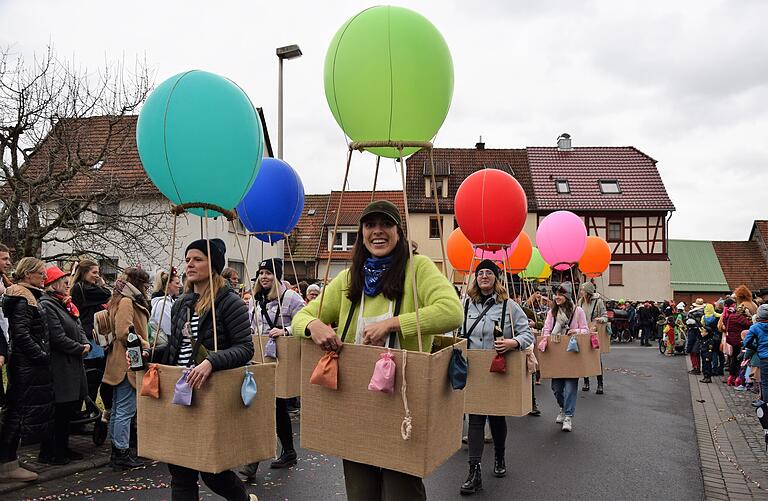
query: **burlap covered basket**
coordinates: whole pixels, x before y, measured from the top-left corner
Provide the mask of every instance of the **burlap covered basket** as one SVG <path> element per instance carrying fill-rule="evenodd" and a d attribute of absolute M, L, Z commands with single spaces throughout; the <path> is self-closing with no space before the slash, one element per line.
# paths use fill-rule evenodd
<path fill-rule="evenodd" d="M 464 409 L 465 413 L 472 414 L 502 416 L 523 416 L 532 410 L 532 396 L 531 377 L 527 369 L 525 352 L 519 351 L 513 351 L 505 354 L 506 364 L 506 373 L 494 373 L 489 371 L 492 361 L 496 354 L 496 350 L 489 350 L 469 349 L 468 354 L 468 377 L 465 389 L 465 402 Z"/>
<path fill-rule="evenodd" d="M 537 337 L 535 352 L 539 365 L 539 369 L 542 378 L 573 378 L 595 376 L 601 374 L 600 349 L 592 349 L 590 341 L 590 335 L 582 334 L 575 334 L 580 352 L 570 352 L 566 351 L 570 336 L 549 336 L 545 352 L 539 351 L 539 344 L 544 336 Z"/>
<path fill-rule="evenodd" d="M 600 346 L 600 353 L 610 353 L 611 349 L 611 344 L 610 337 L 607 332 L 607 323 L 595 323 L 589 326 L 592 328 L 590 330 L 597 333 L 598 335 Z"/>
<path fill-rule="evenodd" d="M 263 356 L 263 348 L 269 337 L 262 336 L 260 345 L 257 337 L 253 334 L 254 350 L 253 361 L 260 363 L 265 362 L 277 362 L 275 381 L 275 396 L 279 398 L 289 398 L 296 397 L 301 395 L 301 338 L 290 336 L 283 336 L 276 338 L 278 360 Z"/>
<path fill-rule="evenodd" d="M 137 395 L 138 452 L 140 456 L 205 472 L 218 473 L 237 466 L 274 457 L 276 449 L 275 422 L 275 363 L 267 363 L 213 372 L 202 388 L 194 391 L 191 406 L 176 405 L 172 403 L 175 385 L 186 368 L 174 366 L 158 365 L 160 388 L 160 399 Z M 249 407 L 244 406 L 240 393 L 246 369 L 251 372 L 257 385 L 257 395 Z M 137 387 L 141 388 L 142 372 L 138 376 Z"/>
<path fill-rule="evenodd" d="M 448 367 L 454 344 L 466 354 L 466 340 L 447 337 L 436 336 L 432 354 L 391 349 L 397 366 L 394 394 L 368 391 L 368 386 L 376 362 L 385 348 L 359 345 L 345 344 L 339 355 L 338 391 L 309 383 L 310 377 L 324 351 L 308 339 L 302 342 L 302 389 L 301 442 L 303 447 L 325 454 L 422 477 L 426 477 L 460 449 L 464 400 L 464 392 L 452 390 L 448 377 Z M 407 357 L 406 366 L 407 400 L 412 419 L 411 438 L 405 441 L 401 435 L 401 427 L 405 413 L 401 392 L 404 357 Z"/>

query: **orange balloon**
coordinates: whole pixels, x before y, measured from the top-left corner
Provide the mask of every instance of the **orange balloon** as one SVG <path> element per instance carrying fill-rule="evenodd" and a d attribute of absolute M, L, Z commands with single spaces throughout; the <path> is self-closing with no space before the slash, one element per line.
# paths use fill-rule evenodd
<path fill-rule="evenodd" d="M 518 273 L 526 269 L 532 256 L 532 244 L 530 239 L 525 232 L 521 232 L 518 237 L 518 243 L 515 249 L 509 256 L 507 260 L 507 270 L 511 273 Z"/>
<path fill-rule="evenodd" d="M 472 245 L 460 228 L 456 228 L 449 236 L 446 243 L 446 247 L 447 257 L 454 269 L 467 272 L 470 268 L 474 255 L 474 251 Z"/>
<path fill-rule="evenodd" d="M 608 267 L 611 260 L 611 252 L 608 243 L 603 239 L 597 236 L 588 236 L 585 250 L 578 263 L 579 268 L 582 273 L 588 277 L 592 278 L 601 276 Z"/>

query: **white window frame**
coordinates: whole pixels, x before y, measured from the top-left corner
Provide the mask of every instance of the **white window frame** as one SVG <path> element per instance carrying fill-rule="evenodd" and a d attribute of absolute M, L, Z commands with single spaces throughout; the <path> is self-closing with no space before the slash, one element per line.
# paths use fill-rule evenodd
<path fill-rule="evenodd" d="M 333 240 L 333 228 L 329 226 L 328 233 L 328 251 L 351 251 L 355 243 L 349 244 L 348 235 L 351 233 L 356 235 L 358 231 L 358 228 L 353 226 L 343 226 L 338 228 L 337 235 L 341 235 L 341 245 L 335 247 Z"/>

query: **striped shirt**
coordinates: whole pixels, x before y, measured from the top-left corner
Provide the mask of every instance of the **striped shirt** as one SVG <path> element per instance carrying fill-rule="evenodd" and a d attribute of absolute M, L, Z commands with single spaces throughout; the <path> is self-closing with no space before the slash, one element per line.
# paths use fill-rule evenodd
<path fill-rule="evenodd" d="M 197 339 L 199 318 L 197 314 L 193 314 L 190 318 L 188 331 L 184 333 L 179 350 L 179 354 L 177 362 L 177 366 L 190 367 L 194 366 L 194 361 L 192 358 L 193 344 L 193 340 Z"/>

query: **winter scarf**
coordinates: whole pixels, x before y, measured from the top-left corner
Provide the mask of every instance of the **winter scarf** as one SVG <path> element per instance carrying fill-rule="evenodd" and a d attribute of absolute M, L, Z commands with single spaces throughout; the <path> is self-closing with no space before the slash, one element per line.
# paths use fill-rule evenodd
<path fill-rule="evenodd" d="M 149 307 L 146 298 L 143 293 L 138 290 L 133 284 L 121 279 L 117 279 L 114 285 L 114 290 L 122 295 L 131 299 L 135 302 L 149 311 Z"/>
<path fill-rule="evenodd" d="M 364 265 L 364 292 L 366 296 L 373 297 L 377 295 L 381 292 L 383 274 L 391 268 L 392 258 L 390 255 L 382 258 L 378 258 L 372 257 L 367 259 Z"/>
<path fill-rule="evenodd" d="M 54 291 L 50 291 L 49 295 L 63 304 L 70 316 L 76 319 L 79 318 L 79 311 L 76 305 L 72 301 L 71 296 L 66 295 L 62 293 Z"/>

